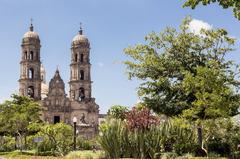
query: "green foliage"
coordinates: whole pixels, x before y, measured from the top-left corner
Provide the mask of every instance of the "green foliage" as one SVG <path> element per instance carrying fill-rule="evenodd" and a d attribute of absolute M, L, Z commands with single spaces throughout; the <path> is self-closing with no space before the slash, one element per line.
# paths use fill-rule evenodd
<path fill-rule="evenodd" d="M 12 100 L 8 101 L 3 102 L 5 103 L 0 104 L 0 128 L 1 132 L 5 132 L 12 134 L 17 133 L 26 132 L 27 130 L 28 125 L 32 122 L 39 122 L 40 120 L 39 115 L 40 117 L 40 107 L 38 103 L 27 97 L 23 96 L 19 96 L 14 94 L 13 96 L 12 94 Z"/>
<path fill-rule="evenodd" d="M 124 150 L 121 149 L 121 145 L 123 140 L 122 141 L 123 137 L 122 134 L 125 134 L 126 130 L 126 129 L 123 125 L 123 121 L 119 120 L 112 119 L 108 122 L 110 123 L 104 123 L 100 128 L 100 134 L 99 139 L 98 141 L 101 146 L 108 156 L 109 157 L 113 159 L 119 158 L 123 152 Z"/>
<path fill-rule="evenodd" d="M 222 139 L 218 138 L 214 138 L 214 139 L 209 140 L 207 147 L 208 147 L 208 151 L 213 153 L 213 152 L 222 156 L 226 156 L 226 154 L 230 154 L 231 152 L 230 146 L 227 142 L 223 142 Z"/>
<path fill-rule="evenodd" d="M 118 105 L 114 105 L 108 110 L 107 114 L 109 117 L 123 120 L 125 119 L 125 114 L 128 110 L 128 108 L 124 106 Z"/>
<path fill-rule="evenodd" d="M 0 152 L 6 152 L 13 151 L 15 148 L 15 139 L 13 137 L 9 136 L 0 136 Z"/>
<path fill-rule="evenodd" d="M 202 120 L 214 118 L 225 117 L 232 116 L 236 114 L 239 103 L 239 95 L 235 93 L 231 86 L 235 86 L 232 84 L 234 81 L 233 77 L 228 75 L 225 69 L 221 69 L 216 62 L 211 61 L 204 67 L 200 66 L 196 68 L 196 73 L 194 74 L 187 72 L 183 81 L 183 89 L 188 93 L 194 95 L 195 99 L 192 103 L 192 107 L 183 111 L 183 116 L 189 119 L 194 120 L 200 119 Z"/>
<path fill-rule="evenodd" d="M 202 30 L 202 35 L 197 35 L 188 31 L 188 28 L 191 18 L 185 18 L 178 32 L 175 28 L 168 28 L 164 31 L 158 34 L 154 32 L 146 36 L 146 44 L 139 44 L 135 46 L 127 48 L 124 51 L 132 60 L 125 61 L 130 79 L 135 78 L 143 81 L 138 90 L 138 94 L 142 99 L 145 105 L 149 107 L 158 113 L 170 116 L 174 116 L 184 113 L 187 117 L 191 116 L 188 114 L 194 113 L 194 118 L 212 118 L 219 117 L 222 113 L 222 116 L 233 115 L 237 113 L 237 108 L 239 104 L 239 95 L 236 91 L 239 85 L 239 81 L 235 79 L 238 71 L 239 73 L 237 66 L 231 61 L 226 60 L 225 57 L 228 53 L 232 51 L 235 40 L 233 38 L 229 37 L 226 31 L 222 29 L 212 30 Z M 231 69 L 236 68 L 236 73 Z"/>
<path fill-rule="evenodd" d="M 176 153 L 190 152 L 189 148 L 196 145 L 190 143 L 194 143 L 194 135 L 193 131 L 189 131 L 189 129 L 184 129 L 180 127 L 176 124 L 172 124 L 171 122 L 164 122 L 159 125 L 152 125 L 148 130 L 142 131 L 138 129 L 129 129 L 128 124 L 127 126 L 127 121 L 124 121 L 113 119 L 100 126 L 100 135 L 98 141 L 102 148 L 106 153 L 108 157 L 113 159 L 118 158 L 127 158 L 131 157 L 135 158 L 144 159 L 148 158 L 157 159 L 160 157 L 161 153 L 166 151 L 177 150 L 177 148 L 174 148 L 184 144 L 189 145 L 182 149 Z"/>
<path fill-rule="evenodd" d="M 204 132 L 204 140 L 207 150 L 208 148 L 209 153 L 216 153 L 222 156 L 226 156 L 230 157 L 234 156 L 234 153 L 236 156 L 238 151 L 239 153 L 239 149 L 237 149 L 238 145 L 240 142 L 240 126 L 236 124 L 233 123 L 231 119 L 225 118 L 221 118 L 223 119 L 211 120 L 207 120 L 203 122 L 204 124 L 203 130 Z"/>
<path fill-rule="evenodd" d="M 51 124 L 47 124 L 41 127 L 41 128 L 36 137 L 43 137 L 43 142 L 41 142 L 38 146 L 38 150 L 43 152 L 46 151 L 51 151 L 52 153 L 53 154 L 62 156 L 66 154 L 70 151 L 72 150 L 73 134 L 73 130 L 71 126 L 63 123 L 58 123 L 53 125 Z"/>
<path fill-rule="evenodd" d="M 240 1 L 238 0 L 186 0 L 186 1 L 183 6 L 186 7 L 191 7 L 193 9 L 201 3 L 201 4 L 206 6 L 207 5 L 211 4 L 212 3 L 217 3 L 215 2 L 219 3 L 220 7 L 221 5 L 223 9 L 232 8 L 233 10 L 234 16 L 238 19 L 240 20 Z"/>
<path fill-rule="evenodd" d="M 32 158 L 41 159 L 65 159 L 62 157 L 46 156 L 34 156 L 34 154 L 30 153 L 25 153 L 18 151 L 12 151 L 14 152 L 7 153 L 2 155 L 1 153 L 0 156 L 4 158 L 5 159 L 34 159 Z"/>
<path fill-rule="evenodd" d="M 19 148 L 21 149 L 26 146 L 27 142 L 26 144 L 24 138 L 26 137 L 29 132 L 28 130 L 28 126 L 32 123 L 40 122 L 40 107 L 38 103 L 27 97 L 23 96 L 19 96 L 15 94 L 11 96 L 12 99 L 8 101 L 8 100 L 1 104 L 0 105 L 0 130 L 1 134 L 8 134 L 14 136 L 18 136 L 18 142 L 20 146 Z"/>
<path fill-rule="evenodd" d="M 90 151 L 73 151 L 75 152 L 71 152 L 64 158 L 69 159 L 105 159 L 105 156 L 103 152 L 101 151 L 94 152 Z"/>
<path fill-rule="evenodd" d="M 78 150 L 92 150 L 96 147 L 96 143 L 93 141 L 96 139 L 91 139 L 91 140 L 83 138 L 82 136 L 78 136 L 76 140 L 76 145 Z"/>
<path fill-rule="evenodd" d="M 194 154 L 198 146 L 196 143 L 196 139 L 197 137 L 195 132 L 195 128 L 193 126 L 190 122 L 183 118 L 175 118 L 171 120 L 172 128 L 170 129 L 170 133 L 168 137 L 168 144 L 171 143 L 170 145 L 171 145 L 170 150 L 172 150 L 179 155 L 182 155 L 186 153 L 190 153 Z M 168 146 L 169 148 L 169 145 Z"/>

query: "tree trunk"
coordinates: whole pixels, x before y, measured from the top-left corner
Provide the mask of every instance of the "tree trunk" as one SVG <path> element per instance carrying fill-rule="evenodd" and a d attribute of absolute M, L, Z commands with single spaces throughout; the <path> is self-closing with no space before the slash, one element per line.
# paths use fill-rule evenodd
<path fill-rule="evenodd" d="M 203 143 L 203 138 L 202 125 L 199 124 L 197 128 L 197 132 L 198 138 L 199 149 L 197 149 L 196 156 L 200 156 L 203 157 L 207 156 L 207 152 L 205 148 L 204 150 Z"/>
<path fill-rule="evenodd" d="M 197 128 L 198 140 L 199 147 L 200 147 L 204 146 L 201 144 L 203 143 L 202 140 L 203 140 L 202 137 L 202 127 L 200 124 Z"/>

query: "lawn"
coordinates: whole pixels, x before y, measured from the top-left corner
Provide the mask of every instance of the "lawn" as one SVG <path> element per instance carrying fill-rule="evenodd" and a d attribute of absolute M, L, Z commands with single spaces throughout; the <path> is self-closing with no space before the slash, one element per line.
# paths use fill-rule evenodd
<path fill-rule="evenodd" d="M 79 151 L 71 152 L 67 155 L 63 157 L 45 156 L 38 156 L 22 154 L 18 151 L 13 151 L 15 152 L 5 153 L 0 153 L 0 157 L 3 157 L 5 159 L 101 159 L 105 156 L 104 155 L 102 151 L 92 152 L 94 151 Z"/>
<path fill-rule="evenodd" d="M 3 157 L 3 159 L 106 159 L 104 157 L 104 153 L 101 151 L 94 152 L 92 151 L 79 151 L 71 152 L 67 155 L 63 157 L 45 156 L 38 156 L 22 154 L 18 151 L 13 151 L 15 152 L 5 153 L 0 153 L 0 158 L 1 159 L 2 159 L 1 157 Z M 206 159 L 206 157 L 191 157 L 188 159 Z M 210 157 L 207 159 L 225 159 L 227 158 L 215 157 Z"/>

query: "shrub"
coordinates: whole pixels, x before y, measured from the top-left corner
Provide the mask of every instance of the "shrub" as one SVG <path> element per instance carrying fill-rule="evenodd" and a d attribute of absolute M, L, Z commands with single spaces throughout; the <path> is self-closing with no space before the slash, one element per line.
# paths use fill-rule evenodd
<path fill-rule="evenodd" d="M 14 138 L 10 136 L 0 136 L 0 151 L 5 152 L 9 151 L 13 151 L 15 148 L 15 138 Z"/>
<path fill-rule="evenodd" d="M 60 155 L 62 156 L 66 154 L 72 150 L 73 133 L 72 133 L 73 131 L 71 126 L 63 123 L 58 123 L 56 124 L 47 124 L 43 126 L 36 136 L 41 137 L 43 138 L 43 142 L 39 143 L 38 150 L 41 152 L 49 151 L 56 155 Z"/>
<path fill-rule="evenodd" d="M 155 126 L 159 124 L 160 123 L 160 119 L 156 116 L 153 115 L 148 108 L 144 108 L 140 109 L 140 110 L 134 107 L 133 107 L 131 111 L 127 112 L 126 113 L 126 119 L 128 128 L 133 131 L 137 130 L 138 131 L 146 131 L 150 129 L 150 127 L 154 125 Z"/>
<path fill-rule="evenodd" d="M 111 118 L 119 119 L 123 120 L 125 119 L 125 115 L 128 110 L 128 108 L 124 106 L 118 105 L 114 105 L 108 110 L 107 115 Z"/>
<path fill-rule="evenodd" d="M 224 142 L 221 139 L 217 138 L 213 138 L 215 139 L 211 139 L 208 143 L 208 150 L 209 152 L 218 154 L 222 156 L 225 156 L 231 153 L 230 146 L 228 143 Z"/>
<path fill-rule="evenodd" d="M 69 159 L 105 159 L 105 156 L 103 152 L 101 151 L 94 152 L 90 151 L 73 151 L 75 152 L 71 152 L 64 158 Z"/>
<path fill-rule="evenodd" d="M 112 159 L 121 158 L 126 157 L 124 158 L 134 157 L 132 158 L 147 159 L 145 158 L 158 159 L 161 153 L 166 152 L 167 147 L 172 150 L 173 149 L 180 154 L 184 152 L 188 152 L 189 149 L 194 147 L 196 145 L 191 145 L 195 140 L 193 139 L 194 133 L 188 129 L 184 129 L 175 124 L 167 121 L 163 122 L 160 122 L 159 118 L 150 113 L 150 111 L 146 109 L 138 110 L 133 107 L 133 110 L 127 113 L 126 120 L 123 121 L 119 119 L 112 119 L 107 122 L 100 127 L 100 135 L 98 141 L 102 148 L 106 153 L 107 156 Z"/>
<path fill-rule="evenodd" d="M 123 151 L 125 153 L 126 148 L 122 146 L 123 141 L 125 141 L 124 139 L 128 139 L 126 138 L 125 137 L 123 140 L 123 135 L 127 135 L 125 126 L 123 126 L 123 121 L 114 119 L 111 119 L 108 123 L 102 124 L 100 128 L 100 135 L 98 141 L 101 146 L 106 153 L 109 158 L 114 159 L 121 157 L 123 155 Z M 127 146 L 127 144 L 124 145 Z M 128 143 L 127 141 L 126 143 Z"/>
<path fill-rule="evenodd" d="M 80 136 L 78 136 L 76 140 L 76 145 L 78 150 L 91 150 L 95 148 L 96 146 L 96 142 L 95 144 L 93 140 L 85 139 L 84 137 Z"/>

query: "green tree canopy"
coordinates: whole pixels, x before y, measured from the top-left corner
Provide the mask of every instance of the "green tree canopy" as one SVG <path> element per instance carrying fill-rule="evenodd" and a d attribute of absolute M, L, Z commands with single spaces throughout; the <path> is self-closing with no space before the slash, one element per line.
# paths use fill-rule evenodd
<path fill-rule="evenodd" d="M 12 134 L 16 134 L 20 135 L 26 133 L 28 130 L 28 126 L 32 123 L 41 121 L 40 120 L 40 107 L 38 103 L 27 97 L 23 96 L 19 96 L 14 94 L 10 97 L 13 99 L 5 101 L 4 103 L 0 104 L 0 131 L 6 133 Z"/>
<path fill-rule="evenodd" d="M 125 118 L 125 114 L 128 110 L 129 109 L 125 106 L 117 105 L 112 105 L 114 106 L 110 106 L 112 107 L 108 110 L 107 115 L 112 118 L 124 120 Z"/>
<path fill-rule="evenodd" d="M 201 3 L 203 5 L 208 5 L 212 3 L 219 3 L 220 6 L 223 6 L 221 7 L 225 9 L 230 8 L 234 9 L 233 10 L 234 15 L 239 21 L 240 19 L 240 1 L 238 0 L 186 0 L 186 1 L 183 6 L 186 7 L 191 7 L 193 9 Z"/>
<path fill-rule="evenodd" d="M 43 137 L 43 141 L 39 146 L 39 147 L 41 150 L 42 151 L 53 151 L 54 153 L 62 156 L 67 154 L 71 149 L 72 151 L 73 132 L 73 128 L 70 125 L 62 123 L 59 123 L 55 124 L 46 124 L 41 127 L 39 132 L 38 132 L 37 136 Z"/>
<path fill-rule="evenodd" d="M 213 118 L 223 116 L 236 115 L 239 104 L 239 95 L 237 92 L 239 86 L 239 82 L 235 76 L 239 73 L 237 65 L 225 58 L 233 49 L 235 40 L 227 35 L 229 34 L 224 29 L 208 30 L 202 30 L 200 36 L 190 32 L 188 28 L 191 18 L 186 18 L 181 25 L 179 31 L 173 28 L 168 28 L 159 34 L 154 32 L 150 33 L 146 38 L 146 44 L 140 44 L 126 48 L 124 51 L 130 58 L 126 63 L 129 79 L 136 78 L 143 81 L 138 90 L 139 95 L 145 104 L 156 112 L 165 114 L 169 116 L 175 116 L 182 115 L 187 118 L 198 119 Z"/>

